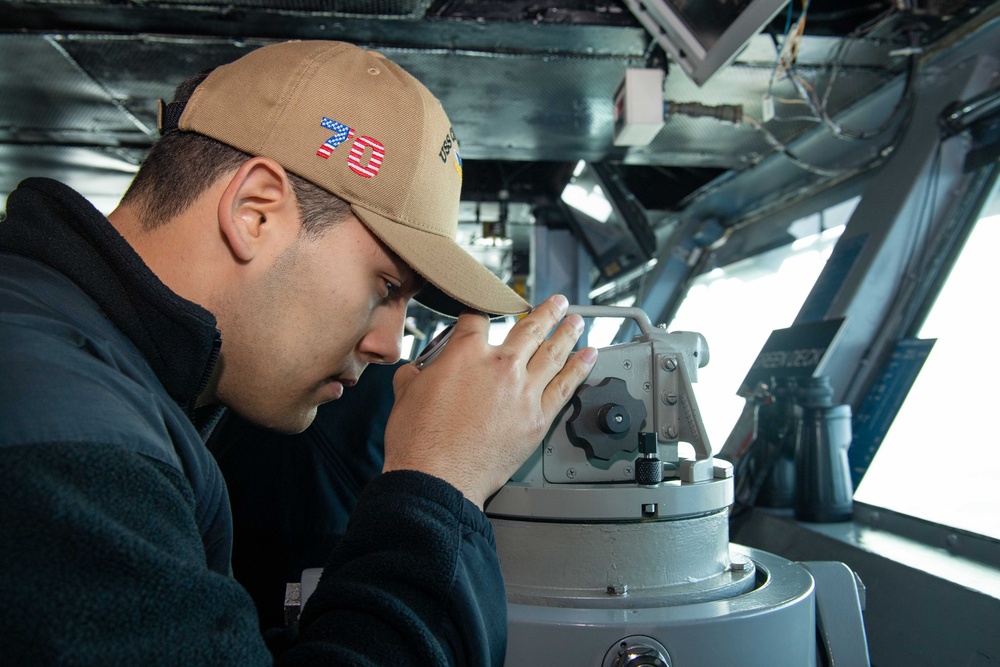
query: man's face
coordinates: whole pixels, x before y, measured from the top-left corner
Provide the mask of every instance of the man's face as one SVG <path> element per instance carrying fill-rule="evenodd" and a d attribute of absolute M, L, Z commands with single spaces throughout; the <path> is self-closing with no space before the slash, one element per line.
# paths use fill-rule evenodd
<path fill-rule="evenodd" d="M 220 317 L 222 341 L 217 399 L 252 421 L 283 432 L 299 432 L 311 424 L 319 404 L 340 398 L 345 388 L 355 384 L 368 363 L 392 363 L 399 359 L 407 302 L 422 284 L 421 279 L 352 215 L 318 236 L 301 233 L 273 260 L 265 271 L 246 282 L 225 309 L 227 322 Z"/>

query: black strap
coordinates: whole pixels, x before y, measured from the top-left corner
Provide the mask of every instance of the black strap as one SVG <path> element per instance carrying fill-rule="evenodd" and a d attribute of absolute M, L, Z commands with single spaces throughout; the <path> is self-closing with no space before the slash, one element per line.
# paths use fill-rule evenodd
<path fill-rule="evenodd" d="M 162 99 L 159 102 L 159 128 L 161 136 L 173 130 L 178 129 L 179 121 L 184 109 L 184 104 L 176 100 L 166 105 Z"/>

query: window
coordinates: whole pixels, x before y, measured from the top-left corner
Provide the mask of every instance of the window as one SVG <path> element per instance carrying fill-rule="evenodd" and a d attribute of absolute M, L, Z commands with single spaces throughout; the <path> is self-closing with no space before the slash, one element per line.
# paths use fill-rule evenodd
<path fill-rule="evenodd" d="M 746 402 L 736 394 L 746 374 L 773 329 L 790 327 L 823 268 L 859 199 L 853 198 L 839 205 L 796 221 L 788 229 L 798 239 L 793 243 L 717 268 L 694 279 L 670 326 L 669 331 L 694 331 L 705 335 L 710 353 L 710 364 L 698 370 L 698 381 L 694 386 L 695 395 L 714 454 L 719 452 L 736 423 Z"/>
<path fill-rule="evenodd" d="M 919 331 L 918 338 L 937 339 L 914 384 L 886 434 L 856 492 L 855 500 L 918 518 L 1000 539 L 1000 512 L 995 487 L 1000 465 L 1000 433 L 992 416 L 998 411 L 995 386 L 1000 373 L 1000 357 L 994 352 L 997 345 L 996 302 L 993 289 L 998 281 L 995 267 L 1000 238 L 1000 215 L 980 217 Z M 1000 197 L 995 190 L 987 209 L 1000 206 Z"/>
<path fill-rule="evenodd" d="M 619 331 L 624 321 L 624 318 L 617 318 L 601 317 L 599 318 L 594 318 L 587 334 L 587 345 L 598 348 L 605 347 L 611 344 Z M 631 295 L 623 299 L 615 302 L 611 305 L 617 307 L 631 307 L 635 301 L 635 296 Z"/>

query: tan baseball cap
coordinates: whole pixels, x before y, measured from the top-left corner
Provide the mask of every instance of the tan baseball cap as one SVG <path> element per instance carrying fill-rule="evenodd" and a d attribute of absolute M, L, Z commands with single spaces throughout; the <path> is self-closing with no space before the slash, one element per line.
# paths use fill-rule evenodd
<path fill-rule="evenodd" d="M 462 163 L 452 126 L 439 101 L 417 80 L 381 54 L 346 43 L 327 41 L 293 41 L 264 46 L 212 71 L 195 90 L 179 117 L 178 130 L 201 133 L 252 155 L 270 157 L 287 169 L 349 202 L 356 217 L 429 283 L 415 298 L 433 310 L 455 316 L 467 308 L 495 315 L 526 312 L 531 306 L 455 242 L 462 177 Z"/>

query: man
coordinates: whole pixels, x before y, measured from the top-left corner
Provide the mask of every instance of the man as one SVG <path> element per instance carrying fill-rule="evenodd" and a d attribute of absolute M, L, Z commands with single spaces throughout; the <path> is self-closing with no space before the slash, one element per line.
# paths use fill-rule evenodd
<path fill-rule="evenodd" d="M 480 509 L 533 449 L 596 360 L 593 348 L 570 355 L 583 325 L 560 296 L 551 297 L 520 320 L 501 347 L 487 345 L 488 314 L 523 312 L 529 307 L 454 243 L 461 172 L 455 139 L 443 110 L 425 88 L 384 57 L 345 44 L 316 41 L 265 46 L 183 88 L 163 113 L 163 137 L 151 151 L 119 207 L 105 219 L 75 192 L 53 181 L 29 178 L 11 195 L 0 231 L 0 640 L 0 664 L 270 664 L 248 594 L 229 575 L 231 532 L 228 500 L 218 468 L 203 444 L 222 404 L 266 427 L 292 432 L 307 428 L 322 402 L 338 399 L 368 364 L 398 360 L 405 308 L 410 297 L 459 320 L 447 348 L 432 365 L 404 365 L 393 378 L 396 402 L 386 427 L 384 473 L 368 485 L 300 620 L 298 635 L 273 646 L 279 664 L 501 664 L 505 650 L 505 601 L 490 525 Z"/>

